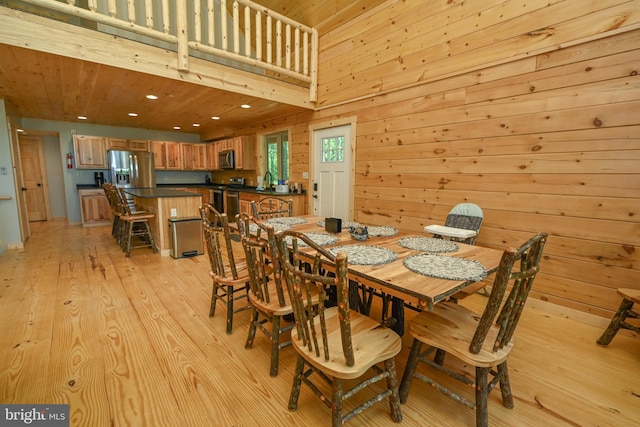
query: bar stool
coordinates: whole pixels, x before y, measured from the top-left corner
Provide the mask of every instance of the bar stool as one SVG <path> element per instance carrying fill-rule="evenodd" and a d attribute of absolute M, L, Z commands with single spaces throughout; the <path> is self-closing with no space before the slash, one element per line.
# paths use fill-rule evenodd
<path fill-rule="evenodd" d="M 156 216 L 150 213 L 132 213 L 131 209 L 127 201 L 123 188 L 118 188 L 119 204 L 121 211 L 120 219 L 122 224 L 122 230 L 120 234 L 121 246 L 126 253 L 126 257 L 130 257 L 131 249 L 146 247 L 151 247 L 154 253 L 158 253 L 157 252 L 148 221 Z M 142 244 L 132 246 L 132 239 L 134 236 L 140 238 Z"/>
<path fill-rule="evenodd" d="M 119 201 L 118 200 L 119 197 L 117 193 L 117 189 L 115 185 L 110 183 L 105 182 L 102 186 L 107 198 L 113 215 L 112 235 L 120 245 L 120 237 L 119 232 L 121 228 L 121 210 L 118 205 Z"/>
<path fill-rule="evenodd" d="M 618 309 L 607 328 L 596 343 L 602 346 L 607 346 L 620 329 L 628 329 L 640 334 L 640 327 L 635 326 L 630 324 L 625 321 L 627 317 L 636 318 L 636 319 L 640 318 L 640 313 L 632 311 L 634 303 L 640 303 L 640 290 L 627 288 L 617 288 L 617 293 L 623 297 L 623 299 Z"/>

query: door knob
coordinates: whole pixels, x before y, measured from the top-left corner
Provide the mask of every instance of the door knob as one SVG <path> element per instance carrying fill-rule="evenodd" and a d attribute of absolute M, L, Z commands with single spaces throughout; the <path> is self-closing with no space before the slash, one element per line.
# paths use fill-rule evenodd
<path fill-rule="evenodd" d="M 26 191 L 28 189 L 24 187 L 21 188 L 22 191 Z"/>
<path fill-rule="evenodd" d="M 38 183 L 37 186 L 40 187 L 43 185 L 40 183 Z"/>
<path fill-rule="evenodd" d="M 313 198 L 317 199 L 319 197 L 317 196 L 319 195 L 315 194 L 314 193 Z"/>

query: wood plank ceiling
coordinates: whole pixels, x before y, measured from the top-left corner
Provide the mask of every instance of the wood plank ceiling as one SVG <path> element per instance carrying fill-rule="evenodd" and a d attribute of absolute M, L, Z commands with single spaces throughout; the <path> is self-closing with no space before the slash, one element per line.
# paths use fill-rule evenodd
<path fill-rule="evenodd" d="M 17 110 L 20 117 L 59 121 L 78 122 L 78 116 L 88 117 L 88 122 L 96 124 L 162 130 L 172 130 L 174 126 L 180 126 L 180 131 L 199 134 L 204 138 L 231 135 L 234 129 L 253 123 L 266 121 L 301 111 L 299 107 L 279 103 L 160 77 L 4 44 L 0 42 L 0 97 L 9 101 Z M 262 0 L 260 4 L 309 26 L 315 26 L 321 34 L 384 2 L 384 0 Z M 164 102 L 149 101 L 144 97 L 150 93 L 158 95 Z M 239 106 L 246 103 L 253 107 L 247 111 Z M 138 113 L 138 117 L 129 117 L 131 112 Z M 220 116 L 221 120 L 212 120 L 211 116 Z"/>

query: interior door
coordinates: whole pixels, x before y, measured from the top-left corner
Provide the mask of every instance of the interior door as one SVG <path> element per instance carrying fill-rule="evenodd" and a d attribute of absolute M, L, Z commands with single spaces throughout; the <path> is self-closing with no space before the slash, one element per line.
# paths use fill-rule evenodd
<path fill-rule="evenodd" d="M 24 187 L 22 175 L 23 176 L 20 159 L 20 152 L 19 135 L 16 128 L 11 124 L 9 135 L 11 142 L 12 162 L 14 166 L 13 170 L 15 183 L 16 189 L 15 187 L 18 208 L 21 239 L 23 243 L 30 238 L 30 229 L 28 219 L 26 201 L 24 193 L 26 192 L 20 190 Z M 6 122 L 9 122 L 8 117 Z"/>
<path fill-rule="evenodd" d="M 314 162 L 314 180 L 312 189 L 314 215 L 339 218 L 346 220 L 351 220 L 351 201 L 353 197 L 352 174 L 352 158 L 351 124 L 335 127 L 316 130 L 314 134 L 313 154 Z"/>
<path fill-rule="evenodd" d="M 44 159 L 42 144 L 42 138 L 29 136 L 19 136 L 20 148 L 20 159 L 22 168 L 23 180 L 23 190 L 26 199 L 28 220 L 31 222 L 36 221 L 47 221 L 47 204 L 45 198 Z"/>

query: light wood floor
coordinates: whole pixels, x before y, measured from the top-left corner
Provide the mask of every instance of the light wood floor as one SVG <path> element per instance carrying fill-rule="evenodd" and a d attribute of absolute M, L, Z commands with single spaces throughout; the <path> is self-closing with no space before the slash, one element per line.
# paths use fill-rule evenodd
<path fill-rule="evenodd" d="M 268 339 L 259 333 L 254 349 L 244 349 L 249 312 L 238 314 L 233 335 L 225 335 L 224 306 L 212 320 L 207 316 L 211 287 L 206 256 L 178 260 L 153 254 L 149 249 L 136 249 L 129 260 L 120 252 L 110 234 L 110 227 L 86 228 L 67 226 L 63 220 L 32 224 L 32 237 L 22 250 L 10 250 L 0 257 L 0 403 L 70 403 L 72 426 L 330 426 L 329 412 L 308 389 L 303 388 L 297 412 L 286 409 L 295 357 L 291 347 L 282 351 L 279 377 L 270 378 Z M 640 424 L 640 340 L 619 333 L 607 349 L 595 345 L 601 329 L 528 307 L 516 333 L 517 343 L 509 362 L 515 409 L 504 409 L 497 389 L 490 397 L 489 413 L 491 426 L 628 426 Z M 474 426 L 474 412 L 425 385 L 415 381 L 407 404 L 402 406 L 404 426 Z M 351 426 L 391 426 L 387 403 L 381 403 L 347 423 Z M 462 303 L 479 309 L 485 298 L 476 294 Z M 408 353 L 407 348 L 396 358 L 400 376 Z"/>

